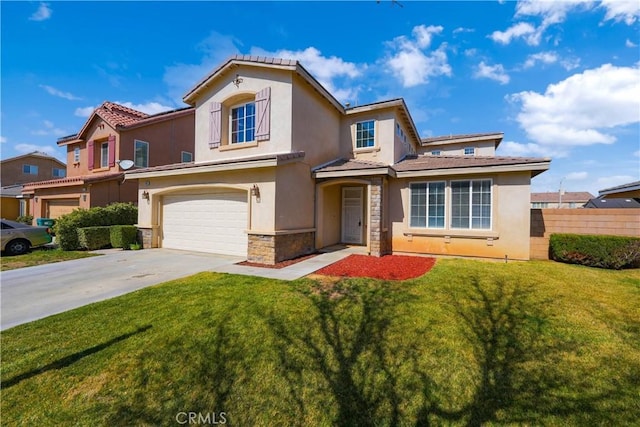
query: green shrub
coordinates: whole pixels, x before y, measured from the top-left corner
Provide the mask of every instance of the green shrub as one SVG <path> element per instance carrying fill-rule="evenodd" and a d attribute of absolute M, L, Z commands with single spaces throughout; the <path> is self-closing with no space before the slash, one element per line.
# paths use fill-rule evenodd
<path fill-rule="evenodd" d="M 137 243 L 137 227 L 130 225 L 115 225 L 110 227 L 110 241 L 112 247 L 117 248 L 129 249 L 132 244 Z"/>
<path fill-rule="evenodd" d="M 21 215 L 16 218 L 16 222 L 23 223 L 28 225 L 32 225 L 33 223 L 33 216 L 31 215 Z"/>
<path fill-rule="evenodd" d="M 82 249 L 95 250 L 105 248 L 110 246 L 110 226 L 98 226 L 96 227 L 89 227 L 79 228 L 77 231 L 79 243 Z"/>
<path fill-rule="evenodd" d="M 612 269 L 635 268 L 640 266 L 640 238 L 619 236 L 597 235 L 554 234 L 550 235 L 550 258 L 556 261 L 593 267 Z"/>
<path fill-rule="evenodd" d="M 104 207 L 96 207 L 88 209 L 77 209 L 68 214 L 62 216 L 57 219 L 53 228 L 57 238 L 57 242 L 62 250 L 77 250 L 82 249 L 78 236 L 78 229 L 86 227 L 106 226 L 115 225 L 134 225 L 137 221 L 137 207 L 129 203 L 117 203 Z"/>

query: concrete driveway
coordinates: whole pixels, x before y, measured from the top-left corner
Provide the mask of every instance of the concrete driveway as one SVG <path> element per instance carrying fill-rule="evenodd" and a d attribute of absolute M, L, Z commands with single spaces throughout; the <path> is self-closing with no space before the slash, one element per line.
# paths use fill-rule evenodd
<path fill-rule="evenodd" d="M 244 258 L 202 253 L 163 249 L 132 251 L 112 250 L 103 251 L 101 256 L 19 269 L 2 272 L 0 276 L 0 310 L 1 330 L 59 313 L 94 302 L 103 300 L 131 292 L 152 285 L 206 271 L 223 270 Z"/>

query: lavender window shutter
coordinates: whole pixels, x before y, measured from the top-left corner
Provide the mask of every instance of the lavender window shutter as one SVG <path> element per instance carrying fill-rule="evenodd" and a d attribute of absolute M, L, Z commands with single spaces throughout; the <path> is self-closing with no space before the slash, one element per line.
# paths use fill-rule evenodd
<path fill-rule="evenodd" d="M 94 168 L 94 142 L 95 141 L 91 140 L 87 142 L 88 165 L 88 169 L 91 170 Z"/>
<path fill-rule="evenodd" d="M 220 146 L 221 142 L 221 131 L 222 109 L 222 104 L 218 102 L 210 102 L 210 131 L 209 148 L 216 148 Z"/>
<path fill-rule="evenodd" d="M 270 87 L 266 87 L 266 88 L 257 93 L 255 98 L 257 122 L 255 135 L 257 141 L 268 140 L 270 137 L 270 102 L 271 104 L 270 95 Z"/>
<path fill-rule="evenodd" d="M 111 167 L 115 166 L 116 148 L 116 139 L 115 135 L 110 135 L 108 139 L 108 163 L 109 167 Z"/>

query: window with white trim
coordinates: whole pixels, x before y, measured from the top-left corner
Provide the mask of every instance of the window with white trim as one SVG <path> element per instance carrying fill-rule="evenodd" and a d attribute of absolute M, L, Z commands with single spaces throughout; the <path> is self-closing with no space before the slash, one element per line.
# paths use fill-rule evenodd
<path fill-rule="evenodd" d="M 108 142 L 102 142 L 100 146 L 100 168 L 104 168 L 108 167 L 109 147 L 109 146 Z"/>
<path fill-rule="evenodd" d="M 464 155 L 475 155 L 475 148 L 473 147 L 468 147 L 464 148 Z"/>
<path fill-rule="evenodd" d="M 440 156 L 441 154 L 441 150 L 432 150 L 431 153 L 432 156 Z"/>
<path fill-rule="evenodd" d="M 80 161 L 80 147 L 75 147 L 73 152 L 74 154 L 74 163 L 79 163 Z"/>
<path fill-rule="evenodd" d="M 38 173 L 38 166 L 36 165 L 23 164 L 23 172 L 24 174 L 37 175 Z"/>
<path fill-rule="evenodd" d="M 138 140 L 134 140 L 134 165 L 137 167 L 149 167 L 149 143 L 144 141 Z"/>
<path fill-rule="evenodd" d="M 182 151 L 181 154 L 181 162 L 184 163 L 188 163 L 193 161 L 193 154 L 190 152 Z"/>
<path fill-rule="evenodd" d="M 426 183 L 414 183 L 410 184 L 411 201 L 410 204 L 410 227 L 419 228 L 434 228 L 441 229 L 445 228 L 445 182 L 428 182 Z"/>
<path fill-rule="evenodd" d="M 492 180 L 488 179 L 482 180 L 458 181 L 451 181 L 451 228 L 458 229 L 479 229 L 486 230 L 491 229 L 492 191 Z"/>
<path fill-rule="evenodd" d="M 356 123 L 356 148 L 367 148 L 375 146 L 375 129 L 374 131 L 375 123 L 374 119 L 373 120 L 365 121 Z"/>
<path fill-rule="evenodd" d="M 231 108 L 230 139 L 231 144 L 250 142 L 255 140 L 255 102 L 250 102 Z"/>

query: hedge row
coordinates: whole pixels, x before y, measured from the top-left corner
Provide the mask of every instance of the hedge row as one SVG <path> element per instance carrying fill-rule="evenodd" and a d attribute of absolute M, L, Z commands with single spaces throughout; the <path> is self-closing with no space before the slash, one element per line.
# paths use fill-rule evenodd
<path fill-rule="evenodd" d="M 137 243 L 137 227 L 130 225 L 116 225 L 114 226 L 108 226 L 86 227 L 78 229 L 78 238 L 81 248 L 88 250 L 95 250 L 109 247 L 118 248 L 129 249 L 131 244 Z"/>
<path fill-rule="evenodd" d="M 640 266 L 640 238 L 618 236 L 598 235 L 552 234 L 550 238 L 550 258 L 556 261 L 593 267 L 612 269 L 635 268 Z"/>
<path fill-rule="evenodd" d="M 66 250 L 78 250 L 83 248 L 80 243 L 78 230 L 81 228 L 120 225 L 134 225 L 137 221 L 137 207 L 130 203 L 115 203 L 105 207 L 96 207 L 88 209 L 76 209 L 70 213 L 57 218 L 54 228 L 57 242 L 61 249 Z"/>

